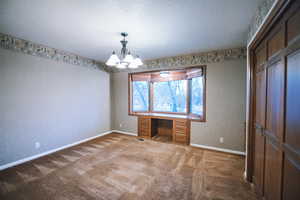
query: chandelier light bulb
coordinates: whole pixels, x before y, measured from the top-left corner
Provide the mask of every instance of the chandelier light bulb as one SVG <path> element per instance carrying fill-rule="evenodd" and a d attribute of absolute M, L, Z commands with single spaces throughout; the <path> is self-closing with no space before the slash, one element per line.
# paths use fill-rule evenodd
<path fill-rule="evenodd" d="M 126 63 L 118 63 L 116 67 L 120 69 L 125 69 L 126 67 Z"/>
<path fill-rule="evenodd" d="M 144 65 L 143 64 L 143 63 L 139 57 L 138 55 L 134 60 L 134 63 L 138 66 Z"/>
<path fill-rule="evenodd" d="M 135 62 L 131 62 L 128 67 L 132 69 L 137 68 L 138 68 L 138 66 Z"/>
<path fill-rule="evenodd" d="M 114 51 L 113 52 L 112 54 L 106 63 L 106 65 L 111 66 L 116 66 L 120 61 L 120 60 L 117 55 L 116 55 Z"/>
<path fill-rule="evenodd" d="M 143 65 L 143 63 L 138 56 L 135 58 L 131 55 L 130 51 L 126 48 L 128 42 L 126 39 L 126 38 L 128 35 L 127 33 L 123 32 L 122 31 L 121 36 L 124 37 L 124 39 L 120 41 L 122 45 L 121 54 L 120 56 L 121 60 L 119 58 L 116 54 L 114 50 L 106 63 L 107 66 L 114 66 L 121 69 L 127 68 L 139 68 L 137 67 Z"/>
<path fill-rule="evenodd" d="M 130 51 L 125 57 L 123 61 L 123 62 L 130 63 L 134 61 L 133 57 L 130 53 Z"/>

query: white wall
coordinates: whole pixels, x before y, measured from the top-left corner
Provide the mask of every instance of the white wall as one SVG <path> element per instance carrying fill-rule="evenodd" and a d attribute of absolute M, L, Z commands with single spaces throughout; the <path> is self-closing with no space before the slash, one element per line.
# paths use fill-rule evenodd
<path fill-rule="evenodd" d="M 47 59 L 1 49 L 0 50 L 0 159 L 0 166 L 23 158 L 31 156 L 88 138 L 103 132 L 111 130 L 110 101 L 110 75 L 103 71 L 62 63 Z M 41 146 L 38 150 L 35 147 L 35 142 L 40 142 Z"/>

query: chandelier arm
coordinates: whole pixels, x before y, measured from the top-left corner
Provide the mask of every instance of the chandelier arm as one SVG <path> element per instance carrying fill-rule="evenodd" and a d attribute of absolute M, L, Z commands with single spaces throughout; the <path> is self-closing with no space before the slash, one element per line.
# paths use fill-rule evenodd
<path fill-rule="evenodd" d="M 128 40 L 127 42 L 126 38 L 128 35 L 128 33 L 122 31 L 121 36 L 123 36 L 123 40 L 120 41 L 121 45 L 122 45 L 121 52 L 121 61 L 115 53 L 113 50 L 113 52 L 109 59 L 106 63 L 109 66 L 115 66 L 118 68 L 125 68 L 127 67 L 132 68 L 136 68 L 141 65 L 143 65 L 142 61 L 141 60 L 138 56 L 135 58 L 131 55 L 129 50 L 127 48 Z"/>
<path fill-rule="evenodd" d="M 124 59 L 127 53 L 127 47 L 126 49 L 127 44 L 128 40 L 127 42 L 125 39 L 120 41 L 122 45 L 121 54 L 121 55 Z"/>
<path fill-rule="evenodd" d="M 121 36 L 123 36 L 123 40 L 120 41 L 122 46 L 121 53 L 121 57 L 124 59 L 127 53 L 128 53 L 127 46 L 128 41 L 126 41 L 126 36 L 127 38 L 128 34 L 129 33 L 123 32 L 122 31 Z"/>

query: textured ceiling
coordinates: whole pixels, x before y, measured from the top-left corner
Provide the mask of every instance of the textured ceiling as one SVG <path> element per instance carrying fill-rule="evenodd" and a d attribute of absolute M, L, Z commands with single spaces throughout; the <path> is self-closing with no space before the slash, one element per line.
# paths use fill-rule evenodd
<path fill-rule="evenodd" d="M 119 33 L 125 31 L 129 33 L 129 48 L 133 54 L 137 53 L 144 59 L 150 59 L 188 53 L 235 47 L 245 46 L 249 24 L 258 5 L 261 0 L 132 0 L 126 1 L 120 0 L 22 0 L 0 0 L 0 32 L 56 48 L 101 61 L 105 61 L 109 56 L 112 50 L 120 50 L 121 46 L 119 42 L 121 38 Z"/>

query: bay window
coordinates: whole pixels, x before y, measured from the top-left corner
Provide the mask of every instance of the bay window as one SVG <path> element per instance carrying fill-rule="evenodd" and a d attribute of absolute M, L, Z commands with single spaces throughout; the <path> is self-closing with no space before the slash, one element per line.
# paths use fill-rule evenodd
<path fill-rule="evenodd" d="M 193 120 L 205 121 L 205 67 L 198 67 L 176 70 L 135 73 L 129 74 L 129 115 L 150 114 L 157 114 L 162 113 L 167 114 L 184 115 Z"/>

